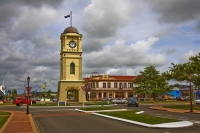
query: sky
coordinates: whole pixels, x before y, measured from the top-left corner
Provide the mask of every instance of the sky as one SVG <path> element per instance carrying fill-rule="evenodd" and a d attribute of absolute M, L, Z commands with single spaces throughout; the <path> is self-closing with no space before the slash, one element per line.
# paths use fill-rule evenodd
<path fill-rule="evenodd" d="M 158 71 L 163 72 L 168 70 L 172 63 L 178 64 L 187 62 L 190 57 L 200 52 L 200 0 L 72 0 L 0 0 L 0 85 L 4 83 L 6 90 L 10 90 L 17 89 L 18 93 L 22 93 L 27 83 L 27 77 L 30 76 L 30 85 L 33 90 L 43 91 L 41 88 L 42 83 L 47 83 L 46 91 L 50 90 L 56 92 L 58 87 L 58 83 L 60 76 L 60 35 L 65 29 L 70 26 L 70 18 L 63 18 L 72 11 L 72 26 L 77 28 L 79 33 L 83 35 L 83 78 L 87 77 L 93 72 L 99 72 L 100 74 L 117 75 L 136 75 L 150 65 L 155 66 Z"/>

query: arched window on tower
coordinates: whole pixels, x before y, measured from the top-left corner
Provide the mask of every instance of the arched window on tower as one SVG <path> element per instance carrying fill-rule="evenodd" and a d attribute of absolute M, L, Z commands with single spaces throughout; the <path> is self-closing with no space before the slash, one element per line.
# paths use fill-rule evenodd
<path fill-rule="evenodd" d="M 72 62 L 70 65 L 70 74 L 74 74 L 75 76 L 75 64 Z"/>

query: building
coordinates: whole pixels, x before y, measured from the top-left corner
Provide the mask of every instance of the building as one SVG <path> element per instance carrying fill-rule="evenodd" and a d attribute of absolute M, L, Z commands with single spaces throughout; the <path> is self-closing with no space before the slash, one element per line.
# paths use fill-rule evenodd
<path fill-rule="evenodd" d="M 3 80 L 3 85 L 0 86 L 0 101 L 3 101 L 3 98 L 5 94 L 5 89 L 4 82 Z"/>
<path fill-rule="evenodd" d="M 180 97 L 180 91 L 178 87 L 174 87 L 171 91 L 165 93 L 168 95 L 170 96 L 166 99 L 174 98 L 176 98 Z"/>
<path fill-rule="evenodd" d="M 138 95 L 135 92 L 134 87 L 137 86 L 133 84 L 133 82 L 136 77 L 137 76 L 126 76 L 108 75 L 102 75 L 97 72 L 93 72 L 90 76 L 91 77 L 84 78 L 85 82 L 85 88 L 87 100 L 89 99 L 92 100 L 100 100 L 105 99 L 110 97 L 115 98 L 126 98 L 136 96 Z"/>

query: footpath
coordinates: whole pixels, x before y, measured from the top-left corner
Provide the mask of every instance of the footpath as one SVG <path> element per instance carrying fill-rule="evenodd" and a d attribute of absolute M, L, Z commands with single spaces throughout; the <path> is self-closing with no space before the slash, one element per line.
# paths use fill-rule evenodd
<path fill-rule="evenodd" d="M 25 112 L 15 111 L 9 111 L 12 113 L 8 120 L 7 121 L 0 130 L 0 133 L 38 133 L 37 129 L 32 117 L 31 118 L 31 114 L 26 114 Z M 188 122 L 181 122 L 174 124 L 176 123 L 169 124 L 171 123 L 157 124 L 156 126 L 152 125 L 147 125 L 143 123 L 134 122 L 130 122 L 136 124 L 143 126 L 151 127 L 155 127 L 160 128 L 158 127 L 165 128 L 173 128 L 173 126 L 178 124 L 180 123 L 179 127 L 182 127 L 191 126 L 191 123 L 187 121 Z M 189 113 L 189 111 L 188 110 L 184 110 L 174 109 L 164 108 L 161 106 L 152 106 L 151 109 L 163 110 L 173 112 Z M 191 113 L 199 113 L 200 115 L 200 111 L 198 110 L 193 110 L 195 111 Z"/>
<path fill-rule="evenodd" d="M 37 128 L 36 130 L 36 126 L 31 116 L 31 114 L 26 114 L 26 112 L 14 111 L 10 111 L 12 114 L 11 115 L 7 121 L 0 130 L 0 133 L 38 133 Z"/>

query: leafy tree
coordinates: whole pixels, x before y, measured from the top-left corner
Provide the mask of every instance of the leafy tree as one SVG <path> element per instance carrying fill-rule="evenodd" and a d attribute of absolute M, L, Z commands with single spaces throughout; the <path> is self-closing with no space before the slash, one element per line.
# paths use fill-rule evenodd
<path fill-rule="evenodd" d="M 159 73 L 161 72 L 157 71 L 155 67 L 153 66 L 149 66 L 145 68 L 143 72 L 142 70 L 140 73 L 134 81 L 134 84 L 136 84 L 139 86 L 135 88 L 137 93 L 141 93 L 146 94 L 149 96 L 153 95 L 154 100 L 156 100 L 156 96 L 158 95 L 162 95 L 166 93 L 168 91 L 172 89 L 169 86 L 167 80 L 166 82 L 166 77 Z"/>
<path fill-rule="evenodd" d="M 171 69 L 163 74 L 167 77 L 168 80 L 172 79 L 173 80 L 179 81 L 192 82 L 195 86 L 199 87 L 200 85 L 200 66 L 199 68 L 200 64 L 200 52 L 198 55 L 190 57 L 188 62 L 186 63 L 181 64 L 177 64 L 171 63 L 172 65 L 173 66 L 169 68 Z"/>
<path fill-rule="evenodd" d="M 47 98 L 50 98 L 52 92 L 50 91 L 52 90 L 49 90 L 46 92 Z"/>
<path fill-rule="evenodd" d="M 13 89 L 11 93 L 13 97 L 16 97 L 17 95 L 17 90 L 15 89 Z"/>
<path fill-rule="evenodd" d="M 188 62 L 186 63 L 180 64 L 176 64 L 172 63 L 171 62 L 172 66 L 168 72 L 165 72 L 166 77 L 168 77 L 168 79 L 172 79 L 174 80 L 181 81 L 190 82 L 190 86 L 193 83 L 195 86 L 199 88 L 200 84 L 200 53 L 197 54 L 197 55 L 190 57 Z M 190 88 L 190 112 L 193 112 L 192 101 L 192 93 Z"/>

